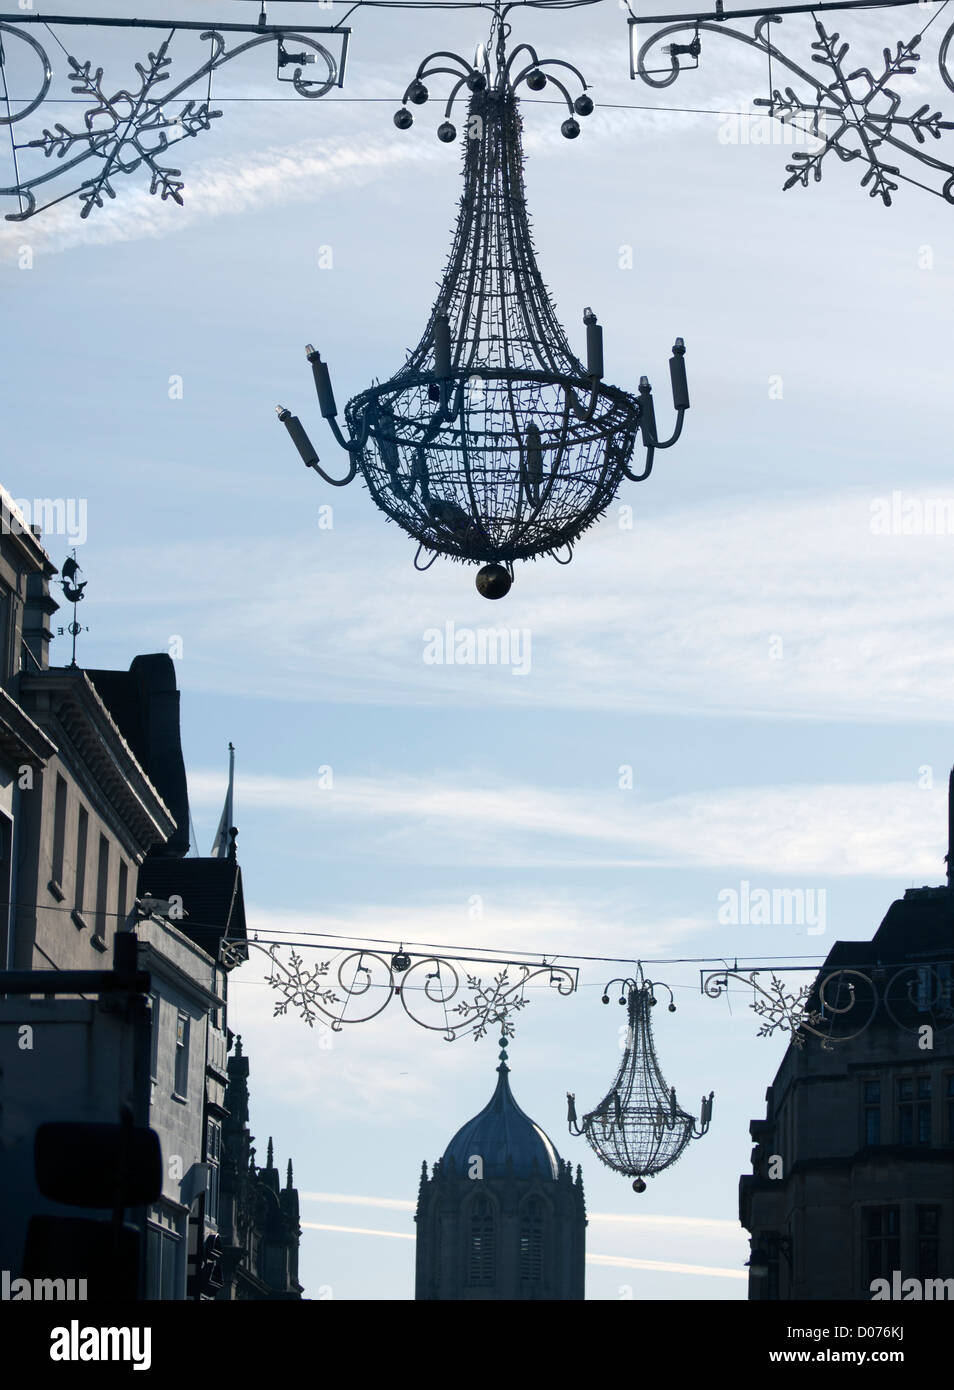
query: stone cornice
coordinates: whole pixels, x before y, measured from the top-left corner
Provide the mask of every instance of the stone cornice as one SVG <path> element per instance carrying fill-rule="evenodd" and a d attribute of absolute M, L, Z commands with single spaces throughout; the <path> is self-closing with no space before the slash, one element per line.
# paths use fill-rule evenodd
<path fill-rule="evenodd" d="M 29 717 L 6 691 L 0 688 L 0 753 L 13 761 L 42 766 L 58 751 L 56 745 Z"/>
<path fill-rule="evenodd" d="M 176 828 L 175 819 L 129 747 L 87 674 L 81 668 L 50 668 L 42 672 L 22 676 L 20 689 L 25 700 L 32 704 L 41 725 L 53 720 L 60 726 L 81 758 L 97 786 L 145 849 L 166 841 Z"/>

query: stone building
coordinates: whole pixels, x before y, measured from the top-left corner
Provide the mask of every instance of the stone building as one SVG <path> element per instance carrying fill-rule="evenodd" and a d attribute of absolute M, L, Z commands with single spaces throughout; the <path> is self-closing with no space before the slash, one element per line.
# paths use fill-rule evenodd
<path fill-rule="evenodd" d="M 55 744 L 27 713 L 20 700 L 21 671 L 45 667 L 50 636 L 49 619 L 57 606 L 49 594 L 49 580 L 56 572 L 50 557 L 6 490 L 0 487 L 0 968 L 14 968 L 14 944 L 12 899 L 17 890 L 18 875 L 13 867 L 21 862 L 22 842 L 19 827 L 25 804 L 29 804 L 46 766 L 57 752 Z"/>
<path fill-rule="evenodd" d="M 911 889 L 892 904 L 871 942 L 835 942 L 806 1005 L 822 1015 L 819 1031 L 833 1030 L 830 1048 L 806 1029 L 789 1047 L 766 1095 L 766 1116 L 751 1123 L 753 1172 L 740 1180 L 740 1222 L 751 1234 L 749 1299 L 869 1300 L 889 1286 L 908 1280 L 926 1296 L 926 1281 L 954 1278 L 954 886 Z M 821 998 L 818 982 L 832 976 Z"/>
<path fill-rule="evenodd" d="M 153 983 L 152 1121 L 168 1154 L 181 1160 L 172 1168 L 167 1161 L 162 1197 L 148 1212 L 149 1296 L 201 1300 L 217 1297 L 224 1280 L 219 1239 L 223 1126 L 227 1120 L 228 981 L 231 970 L 247 958 L 244 894 L 233 829 L 228 857 L 149 858 L 139 872 L 139 900 L 174 905 L 176 919 L 165 918 L 157 937 L 149 923 L 138 924 L 140 966 L 150 971 Z"/>
<path fill-rule="evenodd" d="M 222 1130 L 221 1182 L 219 1204 L 219 1223 L 223 1284 L 216 1297 L 223 1301 L 244 1300 L 290 1301 L 300 1299 L 303 1291 L 298 1281 L 298 1256 L 300 1235 L 298 1194 L 292 1183 L 292 1163 L 288 1162 L 285 1186 L 281 1188 L 279 1174 L 274 1164 L 272 1139 L 268 1140 L 266 1166 L 256 1166 L 253 1138 L 249 1130 L 249 1061 L 238 1037 L 228 1062 L 227 1115 Z"/>
<path fill-rule="evenodd" d="M 511 1092 L 505 1051 L 501 1053 L 496 1091 L 486 1107 L 458 1131 L 429 1176 L 423 1164 L 417 1209 L 416 1300 L 580 1300 L 584 1298 L 586 1217 L 581 1171 L 573 1179 L 571 1165 L 562 1161 L 547 1135 L 519 1108 Z"/>
<path fill-rule="evenodd" d="M 8 1269 L 17 1270 L 30 1213 L 58 1214 L 34 1186 L 32 1136 L 43 1121 L 70 1119 L 116 1123 L 123 1105 L 158 1134 L 163 1158 L 163 1188 L 159 1200 L 135 1218 L 142 1231 L 143 1290 L 147 1299 L 212 1299 L 225 1288 L 218 1225 L 227 1081 L 229 972 L 247 958 L 244 896 L 232 829 L 228 853 L 204 859 L 190 855 L 189 809 L 174 661 L 165 653 L 136 656 L 128 672 L 50 666 L 51 616 L 58 609 L 48 587 L 57 570 L 35 533 L 0 492 L 0 971 L 110 970 L 117 936 L 134 934 L 138 966 L 150 975 L 150 1016 L 140 1015 L 151 1031 L 149 1079 L 138 1077 L 139 1061 L 112 1067 L 110 1058 L 141 1057 L 141 1039 L 116 1041 L 116 1015 L 87 1001 L 4 998 L 0 974 L 0 1024 L 14 1036 L 25 1020 L 43 1029 L 48 1044 L 6 1077 L 0 1068 L 0 1144 L 18 1184 L 0 1193 L 0 1227 L 13 1232 L 3 1250 Z M 282 1285 L 269 1254 L 264 1287 L 284 1287 L 284 1296 L 297 1297 L 297 1197 L 291 1189 L 278 1195 L 276 1178 L 266 1168 L 255 1181 L 288 1215 L 294 1206 L 294 1251 L 285 1255 L 290 1273 Z M 267 1248 L 272 1249 L 274 1223 L 269 1215 Z M 44 1076 L 44 1066 L 61 1069 L 63 1076 Z"/>

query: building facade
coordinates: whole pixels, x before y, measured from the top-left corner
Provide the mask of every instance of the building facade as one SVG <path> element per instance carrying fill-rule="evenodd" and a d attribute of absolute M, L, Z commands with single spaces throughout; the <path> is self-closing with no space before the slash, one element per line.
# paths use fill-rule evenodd
<path fill-rule="evenodd" d="M 0 1224 L 10 1235 L 3 1248 L 7 1269 L 18 1270 L 30 1214 L 57 1210 L 39 1195 L 32 1169 L 33 1135 L 44 1121 L 67 1119 L 117 1123 L 123 1110 L 158 1134 L 162 1156 L 162 1192 L 136 1220 L 141 1229 L 142 1287 L 146 1298 L 209 1300 L 245 1280 L 243 1297 L 301 1297 L 297 1276 L 298 1236 L 297 1195 L 289 1183 L 281 1190 L 271 1166 L 245 1174 L 240 1188 L 249 1270 L 225 1277 L 219 1227 L 228 1083 L 228 975 L 247 958 L 244 895 L 232 829 L 228 852 L 219 857 L 190 856 L 188 791 L 181 743 L 179 699 L 174 662 L 165 653 L 136 656 L 127 672 L 50 666 L 53 562 L 5 492 L 0 496 L 0 971 L 109 971 L 124 933 L 135 937 L 138 969 L 149 973 L 150 995 L 123 1021 L 109 1001 L 4 997 L 0 974 L 0 1031 L 10 1038 L 42 1029 L 46 1044 L 0 1077 L 0 1145 L 18 1179 L 0 1195 Z"/>
<path fill-rule="evenodd" d="M 937 1280 L 949 1280 L 947 1298 L 954 1296 L 954 892 L 948 887 L 913 889 L 893 903 L 871 942 L 836 942 L 806 1003 L 822 1014 L 837 1007 L 830 1048 L 804 1029 L 800 1046 L 792 1042 L 766 1095 L 766 1117 L 751 1122 L 753 1172 L 740 1181 L 740 1221 L 751 1234 L 750 1299 L 866 1300 L 902 1295 L 895 1291 L 908 1280 L 908 1297 L 936 1297 Z M 832 976 L 823 999 L 817 981 Z"/>
<path fill-rule="evenodd" d="M 458 1131 L 429 1175 L 423 1164 L 417 1208 L 416 1299 L 453 1301 L 580 1300 L 585 1296 L 585 1202 L 580 1168 L 573 1179 L 571 1165 L 562 1161 L 548 1136 L 518 1107 L 509 1086 L 509 1068 L 502 1052 L 496 1089 L 488 1105 Z"/>
<path fill-rule="evenodd" d="M 301 1299 L 303 1290 L 298 1280 L 298 1256 L 301 1231 L 298 1194 L 293 1185 L 292 1164 L 289 1159 L 284 1188 L 274 1163 L 272 1138 L 268 1138 L 266 1166 L 256 1166 L 254 1140 L 249 1129 L 249 1060 L 238 1037 L 228 1062 L 227 1115 L 222 1128 L 221 1179 L 219 1203 L 219 1225 L 223 1279 L 217 1298 L 224 1301 L 247 1300 L 288 1301 Z"/>

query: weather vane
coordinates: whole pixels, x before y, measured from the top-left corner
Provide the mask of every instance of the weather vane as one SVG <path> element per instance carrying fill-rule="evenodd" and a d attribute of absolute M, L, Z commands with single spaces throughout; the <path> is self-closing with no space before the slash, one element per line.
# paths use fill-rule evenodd
<path fill-rule="evenodd" d="M 84 580 L 77 582 L 77 577 L 82 571 L 76 559 L 75 547 L 71 555 L 65 561 L 61 570 L 61 583 L 65 597 L 73 607 L 73 618 L 67 629 L 72 639 L 72 652 L 71 667 L 76 667 L 76 640 L 79 633 L 86 629 L 77 621 L 77 606 L 85 597 L 84 591 L 88 581 Z"/>
<path fill-rule="evenodd" d="M 277 412 L 305 463 L 335 487 L 352 482 L 359 470 L 376 506 L 418 542 L 415 568 L 427 569 L 439 555 L 480 566 L 476 587 L 487 599 L 500 599 L 511 589 L 515 562 L 548 555 L 566 564 L 580 535 L 608 509 L 624 480 L 648 479 L 656 452 L 676 444 L 689 403 L 683 339 L 677 338 L 669 365 L 677 423 L 667 439 L 657 429 L 650 382 L 642 376 L 636 395 L 604 382 L 602 330 L 592 309 L 585 309 L 586 365 L 573 352 L 538 267 L 526 208 L 518 88 L 556 91 L 567 105 L 561 134 L 573 141 L 594 105 L 579 69 L 564 60 L 542 59 L 528 43 L 506 52 L 510 27 L 497 6 L 488 47 L 479 47 L 473 64 L 455 53 L 435 52 L 421 63 L 394 119 L 401 130 L 413 125 L 412 107 L 424 106 L 430 95 L 426 79 L 450 75 L 453 85 L 436 135 L 447 144 L 458 136 L 450 117 L 459 94 L 469 96 L 464 129 L 464 192 L 449 261 L 423 337 L 394 376 L 349 400 L 342 431 L 327 365 L 313 346 L 307 347 L 322 415 L 349 458 L 348 471 L 338 479 L 326 473 L 300 420 L 283 406 Z M 630 465 L 638 436 L 645 455 L 635 469 Z"/>

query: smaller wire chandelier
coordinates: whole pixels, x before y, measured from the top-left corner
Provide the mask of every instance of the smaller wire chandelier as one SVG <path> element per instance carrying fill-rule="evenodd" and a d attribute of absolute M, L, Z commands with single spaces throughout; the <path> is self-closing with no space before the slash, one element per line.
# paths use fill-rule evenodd
<path fill-rule="evenodd" d="M 633 1179 L 633 1190 L 638 1193 L 646 1191 L 646 1180 L 677 1162 L 691 1140 L 705 1135 L 710 1126 L 714 1092 L 702 1100 L 700 1122 L 679 1107 L 674 1087 L 668 1087 L 655 1053 L 650 1010 L 657 1004 L 656 991 L 664 988 L 669 995 L 669 1013 L 677 1010 L 669 986 L 646 979 L 640 964 L 635 979 L 614 979 L 605 986 L 602 1002 L 608 1005 L 610 988 L 621 985 L 620 1005 L 628 1005 L 628 1030 L 623 1058 L 613 1086 L 601 1102 L 578 1123 L 574 1095 L 568 1092 L 568 1123 L 571 1134 L 584 1136 L 599 1159 L 609 1167 Z"/>
<path fill-rule="evenodd" d="M 425 79 L 448 75 L 454 80 L 437 136 L 447 144 L 458 137 L 450 117 L 460 92 L 469 96 L 463 134 L 463 194 L 449 260 L 423 336 L 398 372 L 349 400 L 342 431 L 327 365 L 312 344 L 306 348 L 323 417 L 351 463 L 343 478 L 328 475 L 298 417 L 279 405 L 278 414 L 305 464 L 334 486 L 347 485 L 360 472 L 375 504 L 419 543 L 414 567 L 425 570 L 440 556 L 482 566 L 475 580 L 482 596 L 499 600 L 512 587 L 514 562 L 547 555 L 568 564 L 577 538 L 607 510 L 623 481 L 649 478 L 656 452 L 676 444 L 689 403 L 683 339 L 677 338 L 669 361 L 676 425 L 668 440 L 658 434 L 650 383 L 643 375 L 636 396 L 604 382 L 602 330 L 592 309 L 585 309 L 586 364 L 574 354 L 537 264 L 526 205 L 518 89 L 558 91 L 569 111 L 560 128 L 565 138 L 575 140 L 594 105 L 579 69 L 562 60 L 542 59 L 528 43 L 507 52 L 506 8 L 497 3 L 488 47 L 479 46 L 473 64 L 455 53 L 437 52 L 422 61 L 393 120 L 402 131 L 413 125 L 413 110 L 430 98 Z M 639 436 L 646 451 L 642 465 L 629 466 Z M 577 80 L 584 90 L 574 98 L 566 84 Z"/>

